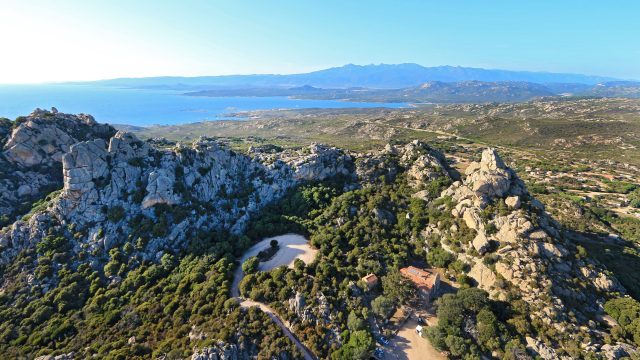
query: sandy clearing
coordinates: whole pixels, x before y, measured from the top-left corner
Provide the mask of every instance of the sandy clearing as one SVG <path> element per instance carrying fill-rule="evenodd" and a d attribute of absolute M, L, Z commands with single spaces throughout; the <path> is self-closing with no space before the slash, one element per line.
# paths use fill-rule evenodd
<path fill-rule="evenodd" d="M 392 338 L 388 347 L 385 348 L 385 353 L 389 356 L 384 358 L 399 360 L 445 360 L 448 358 L 434 348 L 428 340 L 420 336 L 415 330 L 415 329 L 418 324 L 414 319 L 409 319 L 399 331 L 397 335 Z"/>
<path fill-rule="evenodd" d="M 314 260 L 317 253 L 317 249 L 312 249 L 305 237 L 297 234 L 287 234 L 264 239 L 247 250 L 240 260 L 240 264 L 244 263 L 250 256 L 255 256 L 262 250 L 270 246 L 270 242 L 274 239 L 278 241 L 280 248 L 274 257 L 267 262 L 260 263 L 259 270 L 263 271 L 267 271 L 279 266 L 284 265 L 292 267 L 295 259 L 300 259 L 307 264 Z M 298 348 L 303 354 L 305 360 L 318 360 L 315 356 L 305 345 L 300 342 L 292 331 L 288 322 L 282 320 L 273 309 L 263 303 L 241 298 L 239 292 L 239 284 L 244 276 L 241 266 L 235 270 L 231 291 L 231 296 L 237 298 L 241 307 L 245 308 L 257 306 L 271 318 L 277 326 L 281 328 L 283 332 Z"/>
<path fill-rule="evenodd" d="M 259 266 L 259 271 L 268 271 L 278 266 L 285 265 L 292 267 L 295 259 L 300 259 L 307 264 L 313 261 L 317 253 L 317 249 L 312 249 L 305 237 L 297 234 L 287 234 L 264 239 L 247 250 L 241 259 L 241 264 L 250 257 L 255 256 L 262 250 L 269 248 L 271 240 L 277 240 L 279 244 L 280 248 L 273 258 L 266 262 L 261 262 Z"/>
<path fill-rule="evenodd" d="M 261 262 L 259 266 L 259 270 L 264 271 L 268 271 L 276 267 L 283 265 L 292 267 L 295 259 L 300 259 L 307 264 L 313 261 L 318 251 L 310 246 L 307 239 L 304 236 L 296 234 L 285 234 L 283 235 L 266 238 L 254 245 L 246 251 L 240 260 L 240 264 L 244 263 L 249 257 L 257 255 L 261 250 L 270 247 L 270 241 L 274 239 L 278 241 L 280 248 L 274 257 L 266 262 Z M 238 285 L 244 276 L 240 265 L 235 272 L 231 292 L 232 297 L 239 297 Z"/>

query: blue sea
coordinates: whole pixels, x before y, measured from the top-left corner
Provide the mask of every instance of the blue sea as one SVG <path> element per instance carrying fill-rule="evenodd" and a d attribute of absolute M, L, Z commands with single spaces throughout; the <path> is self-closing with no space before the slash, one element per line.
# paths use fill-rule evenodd
<path fill-rule="evenodd" d="M 19 116 L 28 114 L 36 108 L 48 109 L 55 106 L 60 112 L 71 113 L 85 113 L 93 115 L 98 122 L 139 126 L 182 124 L 210 120 L 226 119 L 225 115 L 242 111 L 284 109 L 323 108 L 361 108 L 382 107 L 397 108 L 407 106 L 401 103 L 370 103 L 329 100 L 298 100 L 285 97 L 196 97 L 182 95 L 182 91 L 135 89 L 127 89 L 86 85 L 0 85 L 0 117 L 14 119 Z"/>

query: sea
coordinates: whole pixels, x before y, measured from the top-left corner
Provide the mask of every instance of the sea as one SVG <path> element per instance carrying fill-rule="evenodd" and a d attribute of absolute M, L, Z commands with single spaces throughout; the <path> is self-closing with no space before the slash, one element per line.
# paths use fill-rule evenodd
<path fill-rule="evenodd" d="M 137 126 L 170 125 L 227 119 L 242 120 L 242 117 L 230 117 L 229 114 L 257 110 L 298 109 L 313 108 L 367 108 L 378 107 L 395 108 L 408 107 L 403 103 L 370 103 L 333 100 L 303 100 L 284 97 L 199 97 L 183 95 L 183 91 L 147 89 L 135 89 L 88 85 L 48 84 L 44 85 L 0 85 L 0 117 L 14 119 L 19 116 L 27 115 L 36 108 L 50 109 L 55 106 L 60 112 L 71 113 L 84 113 L 93 115 L 98 122 L 105 123 Z"/>

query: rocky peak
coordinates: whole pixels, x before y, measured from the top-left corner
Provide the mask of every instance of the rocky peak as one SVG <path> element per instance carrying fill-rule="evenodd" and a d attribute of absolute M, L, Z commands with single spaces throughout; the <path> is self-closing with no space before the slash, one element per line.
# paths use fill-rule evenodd
<path fill-rule="evenodd" d="M 452 197 L 456 204 L 452 211 L 453 216 L 460 219 L 476 235 L 463 253 L 454 253 L 459 259 L 471 265 L 471 270 L 468 275 L 476 281 L 479 287 L 488 291 L 492 297 L 505 300 L 512 289 L 529 305 L 533 318 L 573 339 L 579 338 L 590 317 L 602 314 L 603 296 L 609 293 L 624 293 L 624 289 L 615 278 L 610 277 L 601 266 L 592 261 L 581 260 L 575 256 L 576 248 L 572 243 L 563 237 L 560 227 L 550 216 L 539 201 L 530 196 L 524 184 L 513 171 L 505 165 L 495 149 L 485 149 L 480 160 L 467 166 L 464 180 L 455 182 L 440 195 Z M 555 359 L 555 350 L 551 347 L 541 348 L 532 342 L 529 347 L 545 359 Z M 584 306 L 580 308 L 568 308 L 567 299 L 581 302 Z M 486 254 L 490 254 L 491 266 L 487 265 Z M 598 331 L 592 331 L 593 338 L 598 338 Z M 566 316 L 571 312 L 575 317 Z"/>
<path fill-rule="evenodd" d="M 0 134 L 2 147 L 0 154 L 0 172 L 2 179 L 0 183 L 0 212 L 1 216 L 0 227 L 14 221 L 18 216 L 23 215 L 24 204 L 33 203 L 43 198 L 50 192 L 63 186 L 62 162 L 64 155 L 70 151 L 72 146 L 78 142 L 99 139 L 103 141 L 107 140 L 115 133 L 115 129 L 108 125 L 97 124 L 91 115 L 78 114 L 80 115 L 62 114 L 55 109 L 51 111 L 36 109 L 29 116 L 17 118 L 14 122 L 6 120 L 2 121 Z"/>
<path fill-rule="evenodd" d="M 360 180 L 365 183 L 372 183 L 383 175 L 388 180 L 392 180 L 401 170 L 401 168 L 406 168 L 408 179 L 414 187 L 419 188 L 433 180 L 440 178 L 457 178 L 458 174 L 449 167 L 443 154 L 422 141 L 416 140 L 404 145 L 394 145 L 388 144 L 380 151 L 358 156 L 357 168 L 356 171 Z"/>
<path fill-rule="evenodd" d="M 115 133 L 115 129 L 108 125 L 98 124 L 92 116 L 83 114 L 73 115 L 39 109 L 35 109 L 28 117 L 17 118 L 16 125 L 4 145 L 3 154 L 8 161 L 22 167 L 28 167 L 36 165 L 51 165 L 55 162 L 60 162 L 64 153 L 68 152 L 70 147 L 77 142 L 97 138 L 107 139 Z"/>
<path fill-rule="evenodd" d="M 497 152 L 495 148 L 487 148 L 482 153 L 480 164 L 482 170 L 488 171 L 507 170 L 507 168 L 503 161 Z"/>

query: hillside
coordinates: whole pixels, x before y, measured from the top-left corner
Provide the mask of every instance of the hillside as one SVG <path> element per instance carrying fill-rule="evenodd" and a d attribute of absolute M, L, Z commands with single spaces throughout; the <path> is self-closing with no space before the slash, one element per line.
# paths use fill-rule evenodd
<path fill-rule="evenodd" d="M 375 143 L 352 144 L 352 150 L 317 144 L 299 137 L 290 141 L 273 134 L 276 145 L 257 138 L 200 138 L 179 143 L 164 139 L 139 140 L 135 135 L 96 124 L 92 118 L 38 110 L 17 122 L 7 122 L 2 157 L 15 160 L 17 143 L 31 145 L 19 153 L 22 158 L 40 161 L 14 165 L 26 173 L 39 164 L 62 164 L 48 169 L 53 179 L 62 178 L 62 187 L 34 205 L 28 214 L 16 213 L 0 231 L 0 315 L 0 353 L 10 358 L 58 355 L 63 359 L 90 357 L 228 359 L 319 357 L 335 359 L 368 357 L 380 336 L 393 333 L 393 310 L 415 306 L 416 290 L 397 271 L 407 265 L 433 268 L 443 274 L 444 290 L 436 304 L 438 322 L 424 332 L 430 344 L 458 359 L 466 356 L 516 359 L 614 359 L 638 354 L 639 289 L 632 270 L 640 267 L 633 221 L 625 225 L 594 203 L 571 202 L 573 209 L 556 204 L 556 186 L 537 184 L 529 178 L 543 165 L 510 148 L 498 150 L 481 145 L 434 138 L 431 143 L 397 137 L 395 143 L 376 148 Z M 289 233 L 303 234 L 317 253 L 312 261 L 294 261 L 292 266 L 259 272 L 257 258 L 238 264 L 248 247 L 267 237 Z M 219 124 L 226 131 L 272 126 L 283 119 Z M 57 129 L 59 138 L 77 140 L 68 147 L 53 147 L 40 140 L 46 129 Z M 494 105 L 473 111 L 525 114 L 513 105 Z M 358 280 L 372 272 L 382 280 L 380 286 L 368 288 Z M 613 191 L 632 192 L 638 184 L 609 181 Z M 591 214 L 579 229 L 571 221 L 574 210 Z M 620 267 L 600 249 L 625 255 L 626 266 Z M 236 286 L 241 300 L 231 290 L 239 266 L 246 274 Z M 324 117 L 324 129 L 331 125 L 340 137 L 345 127 Z M 509 164 L 530 166 L 524 181 Z M 612 236 L 603 238 L 599 226 L 607 226 Z M 464 111 L 458 105 L 444 108 L 453 112 Z M 574 118 L 593 117 L 574 110 Z M 380 110 L 370 110 L 369 116 L 381 116 Z M 408 120 L 404 113 L 385 112 Z M 504 162 L 500 152 L 512 159 Z"/>
<path fill-rule="evenodd" d="M 499 102 L 515 102 L 556 95 L 545 87 L 534 83 L 516 82 L 490 82 L 470 81 L 450 83 L 432 81 L 416 87 L 386 90 L 362 88 L 334 89 L 324 89 L 308 86 L 285 89 L 259 88 L 245 89 L 227 89 L 207 90 L 185 93 L 190 96 L 287 96 L 300 99 L 326 99 L 367 102 L 428 103 L 454 103 Z"/>

